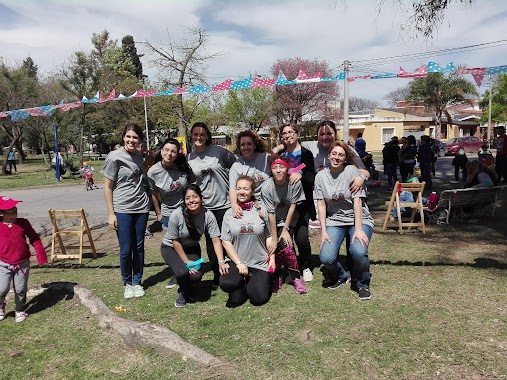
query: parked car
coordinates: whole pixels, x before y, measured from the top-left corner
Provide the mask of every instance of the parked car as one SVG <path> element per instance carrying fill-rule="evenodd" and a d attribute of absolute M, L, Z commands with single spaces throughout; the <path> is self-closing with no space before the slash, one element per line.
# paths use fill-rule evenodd
<path fill-rule="evenodd" d="M 438 155 L 438 157 L 443 157 L 447 154 L 448 148 L 447 149 L 447 144 L 439 140 L 435 139 L 434 140 L 434 146 L 435 144 L 438 149 L 436 151 Z"/>
<path fill-rule="evenodd" d="M 447 154 L 452 155 L 467 153 L 478 153 L 483 145 L 483 141 L 476 137 L 469 136 L 467 137 L 463 137 L 453 138 L 447 141 L 447 150 L 448 148 Z"/>

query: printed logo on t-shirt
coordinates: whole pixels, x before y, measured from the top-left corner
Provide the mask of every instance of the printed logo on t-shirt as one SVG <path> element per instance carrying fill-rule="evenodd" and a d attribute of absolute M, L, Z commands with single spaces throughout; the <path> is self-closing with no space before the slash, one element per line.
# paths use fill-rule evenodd
<path fill-rule="evenodd" d="M 339 190 L 338 193 L 332 193 L 331 198 L 333 201 L 344 200 L 345 200 L 345 192 L 343 190 Z"/>
<path fill-rule="evenodd" d="M 182 188 L 183 186 L 179 181 L 175 181 L 177 182 L 172 183 L 169 188 L 170 191 L 173 192 L 171 191 L 176 191 Z"/>
<path fill-rule="evenodd" d="M 240 226 L 240 234 L 250 234 L 254 233 L 254 228 L 252 223 L 247 223 L 245 224 L 241 223 Z"/>
<path fill-rule="evenodd" d="M 208 175 L 212 173 L 212 167 L 210 166 L 206 167 L 205 167 L 201 169 L 201 175 Z"/>

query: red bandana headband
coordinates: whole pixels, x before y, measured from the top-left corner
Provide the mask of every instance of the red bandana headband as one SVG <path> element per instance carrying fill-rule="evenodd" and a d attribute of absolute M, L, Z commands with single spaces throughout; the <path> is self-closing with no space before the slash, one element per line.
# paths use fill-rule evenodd
<path fill-rule="evenodd" d="M 271 164 L 270 168 L 273 169 L 274 166 L 278 164 L 280 164 L 284 166 L 288 169 L 289 169 L 289 164 L 285 160 L 279 159 L 275 159 Z"/>

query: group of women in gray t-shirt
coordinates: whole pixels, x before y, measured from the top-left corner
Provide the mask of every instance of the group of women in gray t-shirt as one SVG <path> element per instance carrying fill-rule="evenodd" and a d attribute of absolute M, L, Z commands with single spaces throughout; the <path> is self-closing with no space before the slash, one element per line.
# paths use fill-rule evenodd
<path fill-rule="evenodd" d="M 142 159 L 138 146 L 142 140 L 142 129 L 130 128 L 138 138 L 135 145 L 124 131 L 124 146 L 108 155 L 103 171 L 106 178 L 106 203 L 108 207 L 110 225 L 117 229 L 120 246 L 120 267 L 125 287 L 125 298 L 144 296 L 141 283 L 144 254 L 144 235 L 149 209 L 148 188 L 152 191 L 151 197 L 157 217 L 167 230 L 161 246 L 162 256 L 173 271 L 180 289 L 175 305 L 181 307 L 197 298 L 197 284 L 202 278 L 199 238 L 205 235 L 207 252 L 214 274 L 212 287 L 220 287 L 230 295 L 226 306 L 237 307 L 249 299 L 253 305 L 262 305 L 270 299 L 272 292 L 278 290 L 282 280 L 280 268 L 286 267 L 286 274 L 299 294 L 306 293 L 306 287 L 300 278 L 290 229 L 296 212 L 295 205 L 306 199 L 297 180 L 291 184 L 287 171 L 282 175 L 273 173 L 288 170 L 287 159 L 280 159 L 276 152 L 268 153 L 262 139 L 252 130 L 242 131 L 237 137 L 238 158 L 226 149 L 211 144 L 211 133 L 205 123 L 195 123 L 190 130 L 194 149 L 184 160 L 178 140 L 168 139 L 163 143 L 160 161 L 151 167 L 147 174 L 148 181 L 142 181 Z M 338 261 L 338 251 L 345 235 L 350 235 L 350 272 L 361 299 L 369 299 L 369 265 L 367 250 L 373 225 L 365 200 L 366 196 L 364 190 L 354 192 L 356 186 L 362 189 L 366 174 L 348 163 L 354 162 L 352 151 L 345 145 L 329 149 L 329 166 L 315 175 L 315 192 L 322 231 L 319 257 L 330 273 L 326 286 L 333 289 L 344 284 L 344 269 Z M 335 149 L 343 149 L 346 159 L 338 162 L 335 157 L 343 154 Z M 323 147 L 318 145 L 317 156 L 323 154 Z M 128 235 L 120 232 L 125 229 L 129 231 Z M 276 182 L 277 174 L 282 180 Z"/>

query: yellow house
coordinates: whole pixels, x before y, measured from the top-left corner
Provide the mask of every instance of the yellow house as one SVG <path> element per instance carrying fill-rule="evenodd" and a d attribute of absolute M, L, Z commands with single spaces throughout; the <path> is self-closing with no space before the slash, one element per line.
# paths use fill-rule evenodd
<path fill-rule="evenodd" d="M 393 136 L 401 137 L 410 135 L 414 135 L 417 140 L 423 135 L 427 135 L 434 136 L 434 124 L 432 116 L 424 116 L 412 114 L 408 114 L 398 109 L 376 109 L 370 112 L 351 112 L 349 115 L 349 136 L 355 141 L 359 132 L 363 132 L 363 139 L 368 143 L 366 147 L 368 151 L 380 151 L 384 148 L 384 143 L 389 142 Z M 343 124 L 337 127 L 340 139 L 343 139 Z"/>

